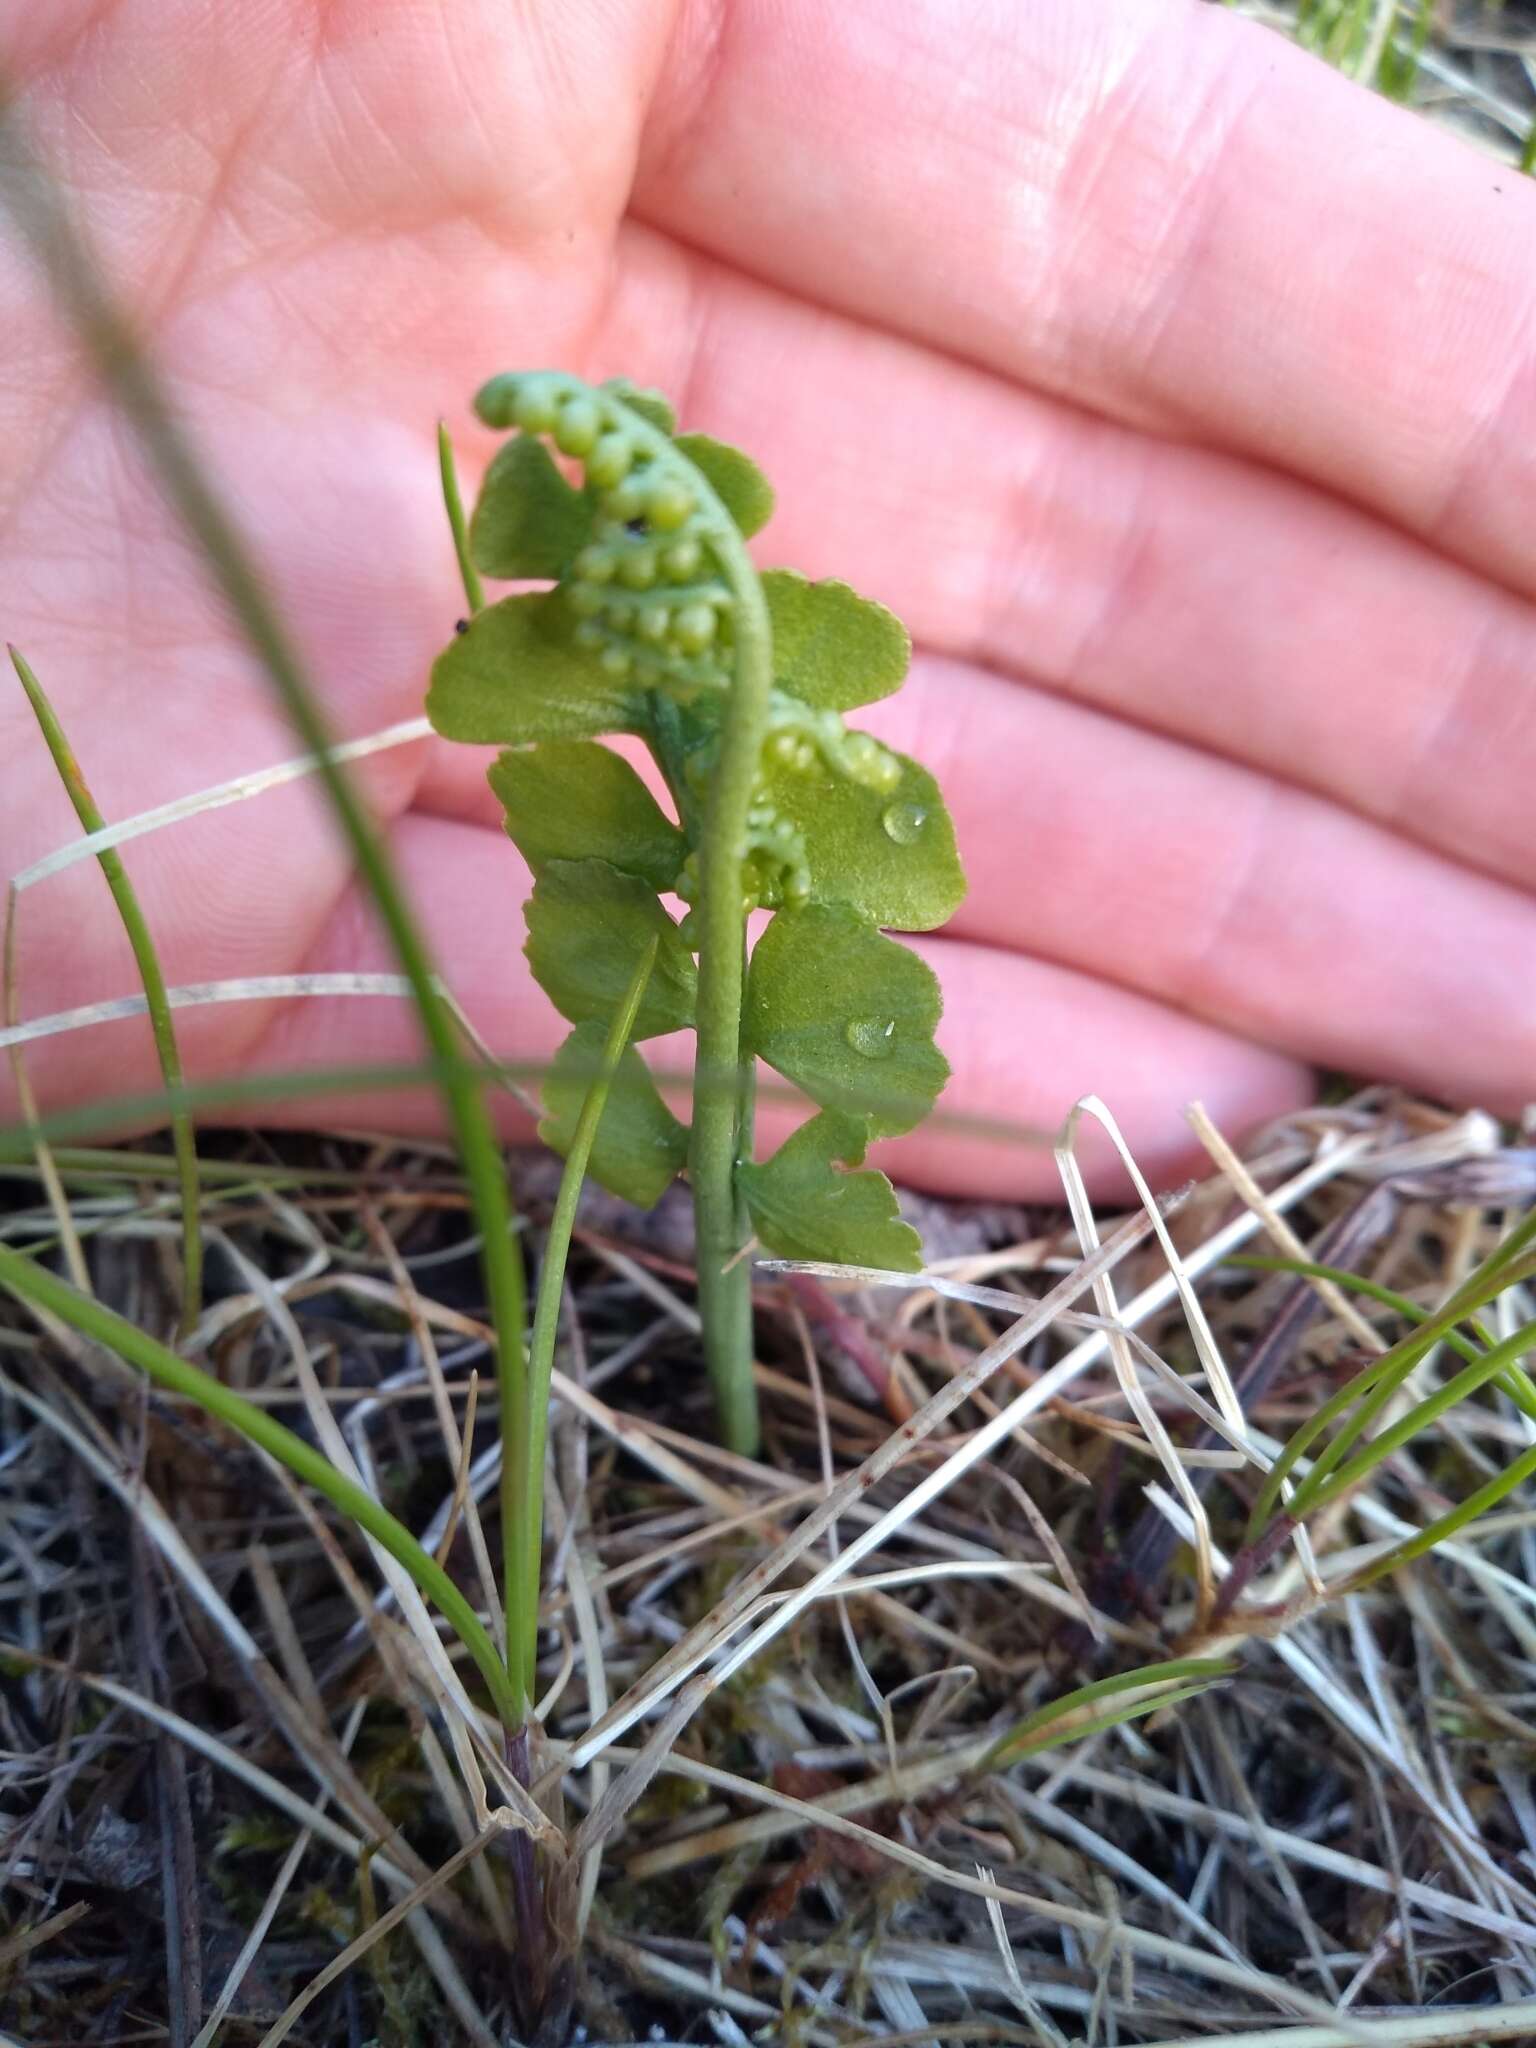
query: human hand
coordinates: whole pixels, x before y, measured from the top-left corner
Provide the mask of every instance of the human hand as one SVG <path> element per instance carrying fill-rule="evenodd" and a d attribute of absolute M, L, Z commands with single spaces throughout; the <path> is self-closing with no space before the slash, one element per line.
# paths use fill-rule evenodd
<path fill-rule="evenodd" d="M 1218 9 L 1174 0 L 822 6 L 813 0 L 437 7 L 291 0 L 284 11 L 176 0 L 64 1 L 0 14 L 0 46 L 37 146 L 66 183 L 266 568 L 342 732 L 359 735 L 413 714 L 461 600 L 434 487 L 433 419 L 448 409 L 469 466 L 487 451 L 453 412 L 486 373 L 539 361 L 661 385 L 685 418 L 757 454 L 780 492 L 760 557 L 848 580 L 901 612 L 921 648 L 910 685 L 866 722 L 936 771 L 957 821 L 972 894 L 947 934 L 919 942 L 945 981 L 950 1109 L 1050 1128 L 1085 1089 L 1106 1097 L 1154 1177 L 1184 1163 L 1181 1104 L 1198 1095 L 1233 1132 L 1306 1099 L 1319 1061 L 1510 1111 L 1536 1091 L 1536 616 L 1527 519 L 1536 477 L 1530 186 Z M 116 818 L 296 751 L 128 436 L 13 243 L 0 256 L 8 340 L 2 622 L 43 676 L 106 814 Z M 313 787 L 294 786 L 136 842 L 127 855 L 172 982 L 392 965 Z M 374 757 L 359 771 L 464 1008 L 509 1058 L 546 1057 L 563 1033 L 518 954 L 520 873 L 473 754 L 425 743 Z M 184 1011 L 179 1031 L 194 1079 L 414 1055 L 412 1019 L 390 1001 L 321 999 Z M 26 1014 L 58 1010 L 137 985 L 100 877 L 80 865 L 25 900 L 20 965 Z M 76 831 L 19 695 L 0 710 L 0 872 L 14 872 Z M 891 1170 L 939 1189 L 1035 1194 L 1054 1184 L 1046 1154 L 959 1140 L 939 1120 L 880 1151 Z M 148 1030 L 121 1022 L 32 1047 L 28 1065 L 47 1104 L 154 1087 Z M 428 1096 L 299 1103 L 289 1119 L 430 1129 Z"/>

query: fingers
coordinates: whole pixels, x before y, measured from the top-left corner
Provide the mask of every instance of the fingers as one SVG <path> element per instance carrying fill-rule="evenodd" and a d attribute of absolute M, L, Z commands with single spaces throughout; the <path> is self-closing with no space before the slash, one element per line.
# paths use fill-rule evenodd
<path fill-rule="evenodd" d="M 993 946 L 1028 951 L 1118 983 L 1314 1063 L 1376 1075 L 1515 1115 L 1530 1096 L 1536 1068 L 1536 898 L 1432 855 L 1324 801 L 1116 719 L 956 664 L 920 658 L 907 691 L 867 714 L 872 728 L 933 767 L 954 811 L 971 889 L 951 928 Z"/>
<path fill-rule="evenodd" d="M 1165 1181 L 1187 1170 L 1192 1154 L 1180 1108 L 1198 1095 L 1235 1135 L 1310 1098 L 1311 1077 L 1296 1063 L 1058 966 L 972 944 L 942 939 L 921 942 L 946 987 L 946 1010 L 940 1037 L 956 1071 L 934 1124 L 880 1150 L 890 1170 L 934 1188 L 977 1195 L 1045 1196 L 1059 1189 L 1047 1145 L 1076 1096 L 1095 1089 L 1111 1103 L 1148 1174 Z M 503 837 L 474 827 L 415 816 L 402 821 L 395 838 L 401 866 L 453 990 L 483 1036 L 506 1058 L 541 1062 L 550 1058 L 567 1029 L 531 981 L 520 950 L 526 875 Z M 419 1048 L 413 1019 L 404 1004 L 358 999 L 290 1004 L 254 1056 L 258 1071 L 285 1072 L 336 1060 L 339 1048 L 358 1062 L 411 1060 Z M 391 962 L 373 919 L 353 892 L 304 962 L 317 971 L 387 971 Z M 441 1129 L 439 1105 L 423 1094 L 294 1105 L 293 1118 L 411 1132 Z M 769 1099 L 763 1110 L 763 1146 L 775 1144 L 801 1115 Z M 691 1055 L 686 1040 L 647 1047 L 659 1067 L 686 1073 Z M 1004 1126 L 1007 1140 L 990 1142 L 955 1128 L 954 1119 Z M 1101 1152 L 1094 1167 L 1100 1192 L 1119 1192 L 1120 1180 Z M 507 1105 L 506 1127 L 527 1134 L 527 1122 Z"/>
<path fill-rule="evenodd" d="M 1536 286 L 1529 261 L 1536 190 L 1410 115 L 1348 84 L 1274 35 L 1194 0 L 1047 0 L 1023 9 L 1006 0 L 913 0 L 895 24 L 886 0 L 744 0 L 685 19 L 715 25 L 710 58 L 662 76 L 636 194 L 641 215 L 691 244 L 796 292 L 1110 414 L 1267 461 L 1330 487 L 1530 592 L 1536 585 L 1527 528 L 1536 470 Z"/>
<path fill-rule="evenodd" d="M 999 952 L 1033 956 L 1127 988 L 1303 1060 L 1364 1073 L 1515 1114 L 1529 1097 L 1536 1066 L 1536 898 L 1433 855 L 1322 800 L 1141 728 L 967 666 L 920 655 L 902 692 L 859 717 L 889 743 L 917 756 L 936 774 L 954 816 L 970 889 L 950 932 Z M 483 782 L 484 749 L 444 749 L 417 800 L 498 827 L 501 809 Z"/>
<path fill-rule="evenodd" d="M 597 349 L 604 364 L 622 362 L 635 337 L 656 337 L 639 372 L 685 397 L 688 419 L 761 453 L 779 491 L 779 509 L 759 548 L 761 556 L 844 579 L 895 606 L 922 644 L 1022 675 L 1324 794 L 1454 856 L 1526 884 L 1536 878 L 1529 792 L 1536 774 L 1536 608 L 1315 488 L 1228 456 L 1178 446 L 1100 419 L 741 278 L 640 228 L 621 240 L 619 281 Z"/>

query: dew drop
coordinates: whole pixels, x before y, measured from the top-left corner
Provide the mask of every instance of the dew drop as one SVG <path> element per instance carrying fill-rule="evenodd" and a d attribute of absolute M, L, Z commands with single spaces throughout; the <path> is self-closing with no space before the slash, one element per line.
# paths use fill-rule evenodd
<path fill-rule="evenodd" d="M 846 1024 L 844 1036 L 850 1048 L 864 1057 L 872 1059 L 884 1059 L 890 1057 L 894 1050 L 895 1019 L 860 1018 Z"/>
<path fill-rule="evenodd" d="M 882 815 L 882 825 L 888 837 L 899 845 L 910 845 L 917 841 L 927 821 L 927 811 L 920 805 L 910 802 L 896 802 L 886 807 Z"/>

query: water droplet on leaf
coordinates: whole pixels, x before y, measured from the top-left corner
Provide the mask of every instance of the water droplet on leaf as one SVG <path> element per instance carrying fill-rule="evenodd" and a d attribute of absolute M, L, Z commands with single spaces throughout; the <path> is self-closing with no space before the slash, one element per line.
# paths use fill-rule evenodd
<path fill-rule="evenodd" d="M 850 1048 L 865 1058 L 882 1059 L 890 1057 L 894 1049 L 895 1019 L 860 1018 L 850 1021 L 845 1028 L 845 1038 Z"/>
<path fill-rule="evenodd" d="M 887 836 L 899 845 L 910 845 L 917 841 L 927 821 L 927 811 L 920 805 L 910 802 L 898 802 L 887 806 L 882 815 L 882 823 Z"/>

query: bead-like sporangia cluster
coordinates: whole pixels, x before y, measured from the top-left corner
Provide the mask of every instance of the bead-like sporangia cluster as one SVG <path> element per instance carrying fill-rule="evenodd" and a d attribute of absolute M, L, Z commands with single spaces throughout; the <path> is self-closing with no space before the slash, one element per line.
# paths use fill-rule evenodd
<path fill-rule="evenodd" d="M 612 676 L 674 691 L 721 689 L 730 683 L 732 638 L 731 591 L 720 575 L 711 533 L 717 519 L 663 435 L 625 402 L 621 388 L 590 389 L 546 373 L 519 378 L 511 415 L 525 433 L 545 435 L 581 468 L 587 485 L 600 496 L 592 534 L 563 581 L 567 602 L 580 621 L 573 635 L 578 645 L 599 651 L 603 669 Z"/>
<path fill-rule="evenodd" d="M 720 561 L 719 540 L 729 520 L 662 432 L 636 408 L 650 397 L 619 380 L 594 389 L 554 373 L 531 373 L 512 379 L 511 418 L 525 434 L 547 436 L 579 469 L 598 502 L 592 532 L 559 585 L 577 621 L 572 637 L 577 646 L 596 652 L 606 675 L 685 700 L 730 688 L 735 634 L 733 589 Z M 777 689 L 771 693 L 763 766 L 746 821 L 745 909 L 774 909 L 806 903 L 812 891 L 802 835 L 775 804 L 769 784 L 770 764 L 810 773 L 817 765 L 877 792 L 893 792 L 902 777 L 898 759 L 868 734 L 848 732 L 839 713 L 814 708 Z M 686 903 L 696 899 L 697 857 L 690 853 L 677 876 L 675 891 Z M 688 773 L 699 786 L 707 782 L 711 763 L 695 755 Z M 684 937 L 693 938 L 692 921 L 684 919 Z"/>

